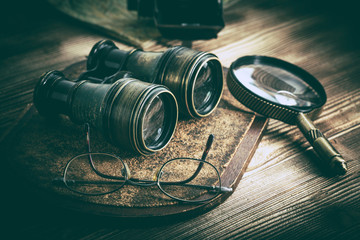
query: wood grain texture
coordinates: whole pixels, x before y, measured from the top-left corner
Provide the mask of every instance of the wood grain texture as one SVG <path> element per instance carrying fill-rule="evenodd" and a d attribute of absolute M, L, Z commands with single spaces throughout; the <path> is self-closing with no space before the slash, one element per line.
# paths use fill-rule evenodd
<path fill-rule="evenodd" d="M 239 1 L 225 13 L 226 27 L 219 34 L 218 39 L 193 42 L 193 48 L 200 50 L 213 51 L 226 67 L 239 56 L 258 54 L 277 57 L 298 65 L 314 75 L 324 86 L 328 96 L 328 100 L 321 115 L 314 123 L 330 140 L 349 162 L 349 172 L 343 177 L 332 177 L 322 171 L 315 155 L 297 128 L 271 119 L 267 130 L 243 178 L 234 194 L 224 203 L 215 209 L 196 218 L 180 219 L 176 222 L 166 223 L 155 221 L 151 223 L 140 223 L 136 221 L 123 222 L 80 216 L 54 208 L 51 204 L 38 204 L 31 196 L 17 191 L 16 184 L 5 185 L 3 189 L 6 193 L 3 204 L 7 209 L 5 216 L 14 239 L 18 233 L 36 239 L 360 239 L 360 166 L 359 162 L 360 144 L 360 74 L 359 17 L 352 2 L 312 1 L 298 2 L 281 0 L 273 1 L 258 0 L 254 1 Z M 2 135 L 12 126 L 27 104 L 32 101 L 32 93 L 36 78 L 49 69 L 61 69 L 84 58 L 95 41 L 105 37 L 99 33 L 53 11 L 39 0 L 31 3 L 24 3 L 25 8 L 9 8 L 1 16 L 4 26 L 0 41 L 1 54 L 0 67 L 0 131 Z M 145 50 L 164 50 L 167 45 L 179 44 L 179 41 L 169 41 L 164 46 L 151 41 L 144 46 Z M 12 172 L 2 175 L 2 181 L 8 183 Z M 32 4 L 40 4 L 43 8 L 32 8 Z M 125 50 L 130 46 L 122 45 Z"/>

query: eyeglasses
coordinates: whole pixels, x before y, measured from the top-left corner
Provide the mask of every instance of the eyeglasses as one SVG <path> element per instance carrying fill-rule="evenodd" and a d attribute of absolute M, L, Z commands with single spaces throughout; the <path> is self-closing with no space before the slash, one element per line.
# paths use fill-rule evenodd
<path fill-rule="evenodd" d="M 91 152 L 90 141 L 90 129 L 88 124 L 86 124 L 87 148 L 88 152 L 76 156 L 68 161 L 64 170 L 63 177 L 54 179 L 57 182 L 62 182 L 70 190 L 76 193 L 89 196 L 96 196 L 110 194 L 120 189 L 126 185 L 130 185 L 144 187 L 156 186 L 167 196 L 177 201 L 193 203 L 201 203 L 209 201 L 217 197 L 220 193 L 231 192 L 232 188 L 225 187 L 221 186 L 221 180 L 219 172 L 215 166 L 205 160 L 213 142 L 214 136 L 210 135 L 207 141 L 205 149 L 202 155 L 201 159 L 189 158 L 174 158 L 164 163 L 157 172 L 153 180 L 145 180 L 132 177 L 128 165 L 122 159 L 113 154 L 97 152 Z"/>

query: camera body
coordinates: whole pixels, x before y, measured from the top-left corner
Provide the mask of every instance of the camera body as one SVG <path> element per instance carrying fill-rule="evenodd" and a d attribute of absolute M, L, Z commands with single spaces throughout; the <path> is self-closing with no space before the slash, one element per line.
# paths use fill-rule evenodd
<path fill-rule="evenodd" d="M 225 25 L 223 17 L 223 0 L 182 0 L 178 1 L 168 0 L 128 0 L 127 3 L 128 10 L 137 11 L 139 17 L 152 17 L 156 26 L 162 35 L 163 37 L 172 39 L 191 40 L 204 39 L 202 40 L 216 38 L 219 31 L 224 28 Z"/>

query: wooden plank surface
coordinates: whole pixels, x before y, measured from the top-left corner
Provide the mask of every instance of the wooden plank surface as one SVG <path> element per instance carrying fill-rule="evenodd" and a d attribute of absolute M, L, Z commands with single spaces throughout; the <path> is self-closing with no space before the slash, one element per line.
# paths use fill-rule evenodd
<path fill-rule="evenodd" d="M 329 98 L 322 113 L 315 123 L 348 161 L 349 171 L 345 176 L 331 177 L 321 170 L 309 145 L 296 127 L 287 125 L 275 120 L 270 120 L 267 130 L 238 188 L 228 200 L 212 211 L 192 219 L 182 219 L 171 223 L 155 222 L 149 223 L 129 222 L 80 216 L 57 208 L 49 204 L 36 202 L 34 196 L 17 191 L 16 179 L 12 179 L 12 173 L 5 170 L 2 176 L 4 214 L 7 223 L 6 227 L 16 240 L 18 233 L 34 239 L 231 239 L 358 239 L 360 235 L 360 183 L 359 179 L 360 127 L 360 68 L 359 21 L 351 1 L 346 1 L 341 5 L 326 1 L 306 1 L 299 3 L 284 0 L 272 1 L 257 0 L 253 1 L 239 1 L 225 13 L 226 28 L 219 33 L 218 39 L 193 42 L 194 49 L 215 52 L 226 67 L 239 56 L 258 54 L 273 56 L 296 64 L 313 74 L 324 86 Z M 17 1 L 2 9 L 1 20 L 3 28 L 0 39 L 0 139 L 4 137 L 7 131 L 16 121 L 32 98 L 33 87 L 38 76 L 49 69 L 61 69 L 84 58 L 94 43 L 105 36 L 54 11 L 40 0 L 31 2 Z M 146 43 L 145 50 L 163 50 L 167 47 L 154 42 Z M 118 43 L 124 50 L 132 47 Z M 178 41 L 168 41 L 167 45 L 178 44 Z"/>

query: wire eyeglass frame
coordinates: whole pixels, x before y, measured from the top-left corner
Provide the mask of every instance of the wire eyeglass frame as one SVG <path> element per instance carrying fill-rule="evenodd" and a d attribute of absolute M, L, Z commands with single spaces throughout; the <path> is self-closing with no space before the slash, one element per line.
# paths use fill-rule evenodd
<path fill-rule="evenodd" d="M 85 124 L 86 138 L 87 153 L 80 154 L 70 159 L 67 163 L 63 173 L 63 177 L 55 179 L 55 181 L 60 181 L 71 191 L 82 195 L 93 196 L 99 196 L 113 193 L 119 190 L 126 185 L 130 185 L 144 187 L 157 186 L 162 193 L 171 198 L 180 202 L 191 203 L 201 203 L 208 202 L 217 197 L 221 193 L 232 192 L 232 188 L 221 186 L 221 178 L 218 170 L 212 163 L 205 161 L 213 142 L 214 136 L 211 134 L 208 139 L 203 153 L 201 159 L 191 158 L 176 158 L 166 161 L 157 172 L 156 176 L 156 180 L 149 180 L 132 178 L 127 164 L 119 157 L 113 154 L 101 152 L 91 152 L 90 135 L 90 128 L 89 124 Z M 162 176 L 167 165 L 172 163 L 175 161 L 182 161 L 180 160 L 190 161 L 194 161 L 198 166 L 192 175 L 181 181 L 161 181 Z M 84 156 L 88 157 L 88 162 L 93 172 L 100 177 L 106 179 L 113 181 L 83 181 L 68 179 L 68 170 L 70 165 L 75 161 Z M 123 167 L 121 170 L 121 176 L 114 176 L 105 174 L 97 169 L 93 159 L 96 155 L 100 155 L 112 158 L 120 162 Z M 164 190 L 164 186 L 180 186 L 196 188 L 204 190 L 207 190 L 207 193 L 202 194 L 198 197 L 193 199 L 184 199 L 174 195 Z M 72 184 L 78 184 L 76 183 L 97 184 L 119 184 L 119 186 L 109 191 L 94 193 L 88 193 L 84 191 L 79 191 L 71 187 Z M 214 184 L 210 186 L 206 185 L 190 184 L 190 182 L 198 176 L 204 165 L 213 169 L 217 179 Z"/>

